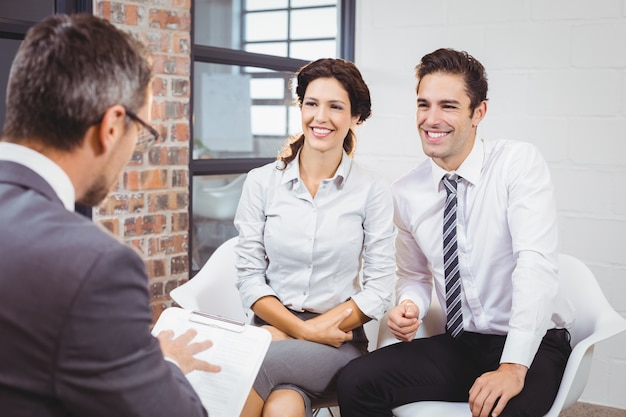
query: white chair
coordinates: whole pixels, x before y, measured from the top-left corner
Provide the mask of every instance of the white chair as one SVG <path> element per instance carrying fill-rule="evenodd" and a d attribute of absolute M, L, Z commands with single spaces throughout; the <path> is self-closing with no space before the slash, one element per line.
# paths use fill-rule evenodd
<path fill-rule="evenodd" d="M 236 287 L 236 272 L 234 247 L 238 237 L 233 237 L 221 244 L 215 251 L 196 275 L 185 283 L 170 292 L 170 296 L 177 304 L 186 309 L 193 310 L 220 316 L 248 323 L 247 315 L 242 305 L 239 293 Z"/>
<path fill-rule="evenodd" d="M 194 191 L 193 198 L 193 215 L 210 219 L 219 220 L 232 220 L 235 214 L 242 190 L 247 174 L 241 174 L 230 182 L 224 185 L 215 185 L 215 180 L 211 177 L 194 177 L 193 184 Z"/>
<path fill-rule="evenodd" d="M 223 184 L 228 179 L 214 176 L 203 177 L 203 176 L 194 177 L 193 182 L 192 205 L 193 227 L 191 238 L 193 252 L 192 256 L 193 268 L 195 270 L 206 261 L 207 256 L 218 243 L 237 234 L 233 221 L 247 174 L 241 174 L 228 183 Z"/>
<path fill-rule="evenodd" d="M 576 402 L 584 390 L 590 371 L 594 346 L 597 343 L 620 333 L 626 330 L 626 320 L 612 308 L 599 286 L 593 274 L 586 265 L 574 257 L 561 254 L 559 258 L 559 274 L 562 284 L 560 290 L 572 303 L 575 309 L 575 323 L 570 330 L 572 349 L 556 398 L 551 408 L 544 417 L 558 417 L 559 413 Z M 467 403 L 457 403 L 430 401 L 424 401 L 404 405 L 393 409 L 394 417 L 472 417 Z M 423 331 L 416 337 L 422 337 L 442 333 L 445 325 L 445 315 L 435 296 L 430 309 L 421 327 Z M 381 319 L 378 343 L 379 347 L 397 342 L 386 326 L 387 318 Z"/>
<path fill-rule="evenodd" d="M 234 248 L 238 237 L 233 237 L 219 246 L 196 275 L 185 283 L 170 292 L 170 296 L 177 304 L 186 309 L 193 310 L 229 318 L 244 322 L 249 322 L 249 315 L 250 311 L 246 312 L 242 306 L 238 290 L 235 285 L 237 277 Z M 327 409 L 329 415 L 334 416 L 333 408 L 337 405 L 336 398 L 329 398 L 324 400 L 312 402 L 315 416 L 323 409 Z M 378 325 L 372 321 L 365 325 L 367 335 L 370 340 L 370 349 L 376 342 L 376 335 L 378 331 Z"/>

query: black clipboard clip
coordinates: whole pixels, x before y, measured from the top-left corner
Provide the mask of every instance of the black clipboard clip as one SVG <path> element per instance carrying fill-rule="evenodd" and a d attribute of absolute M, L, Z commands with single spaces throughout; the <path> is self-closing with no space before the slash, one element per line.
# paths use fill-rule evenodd
<path fill-rule="evenodd" d="M 190 316 L 189 321 L 200 324 L 206 325 L 223 329 L 239 333 L 243 332 L 245 328 L 245 323 L 243 322 L 220 316 L 201 312 L 197 311 L 192 311 Z"/>

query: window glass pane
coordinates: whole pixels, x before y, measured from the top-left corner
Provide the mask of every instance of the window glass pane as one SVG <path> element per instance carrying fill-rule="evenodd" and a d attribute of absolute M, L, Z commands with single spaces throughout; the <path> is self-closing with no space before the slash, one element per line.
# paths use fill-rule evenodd
<path fill-rule="evenodd" d="M 285 72 L 247 72 L 244 67 L 225 65 L 201 63 L 196 62 L 194 66 L 193 127 L 194 147 L 193 159 L 275 157 L 278 151 L 288 134 L 287 127 L 287 108 L 294 105 L 288 89 L 288 83 L 293 73 Z"/>
<path fill-rule="evenodd" d="M 257 135 L 264 135 L 285 136 L 287 131 L 287 127 L 286 106 L 273 106 L 269 105 L 263 106 L 257 105 L 252 107 L 251 111 L 252 119 L 252 131 Z"/>
<path fill-rule="evenodd" d="M 336 5 L 338 1 L 326 0 L 291 0 L 291 8 L 304 7 L 317 6 L 332 5 Z"/>
<path fill-rule="evenodd" d="M 337 20 L 336 7 L 330 8 L 294 10 L 291 15 L 290 30 L 290 35 L 291 39 L 299 39 L 334 38 L 337 33 Z"/>
<path fill-rule="evenodd" d="M 191 230 L 193 254 L 192 255 L 193 269 L 197 270 L 201 267 L 220 244 L 237 234 L 233 221 L 235 213 L 240 197 L 246 174 L 234 174 L 232 175 L 194 176 L 192 194 L 192 218 L 193 226 Z"/>
<path fill-rule="evenodd" d="M 284 79 L 268 79 L 259 78 L 255 79 L 252 79 L 250 83 L 250 94 L 253 99 L 283 99 L 285 94 L 284 83 Z"/>
<path fill-rule="evenodd" d="M 287 12 L 281 11 L 277 12 L 263 12 L 246 14 L 245 19 L 245 40 L 250 42 L 272 40 L 281 40 L 287 38 Z"/>
<path fill-rule="evenodd" d="M 194 43 L 202 45 L 214 46 L 233 49 L 240 49 L 240 18 L 239 1 L 227 0 L 194 0 Z"/>
<path fill-rule="evenodd" d="M 289 131 L 290 136 L 296 135 L 302 132 L 301 113 L 300 109 L 296 106 L 292 106 L 289 109 L 288 133 Z"/>
<path fill-rule="evenodd" d="M 240 72 L 239 67 L 225 65 L 196 63 L 194 74 L 194 153 L 196 157 L 205 157 L 212 158 L 224 154 L 235 153 L 252 154 L 254 147 L 250 124 L 250 107 L 252 103 L 250 95 L 250 75 Z"/>
<path fill-rule="evenodd" d="M 47 16 L 55 13 L 55 0 L 14 0 L 12 1 L 4 0 L 0 2 L 0 16 L 4 18 L 37 22 Z"/>
<path fill-rule="evenodd" d="M 19 40 L 5 39 L 0 39 L 0 56 L 4 58 L 0 60 L 0 133 L 4 125 L 6 109 L 6 104 L 5 100 L 6 96 L 6 89 L 11 65 L 14 58 L 21 43 Z"/>
<path fill-rule="evenodd" d="M 245 50 L 249 52 L 270 55 L 285 57 L 287 56 L 287 42 L 269 42 L 267 43 L 262 43 L 246 44 Z"/>
<path fill-rule="evenodd" d="M 337 50 L 335 41 L 306 41 L 302 42 L 296 42 L 292 43 L 291 48 L 290 57 L 298 59 L 311 60 L 330 57 L 333 58 L 337 56 Z"/>
<path fill-rule="evenodd" d="M 288 8 L 288 0 L 246 0 L 246 10 L 263 10 L 283 8 Z"/>
<path fill-rule="evenodd" d="M 258 67 L 246 67 L 244 68 L 247 73 L 264 73 L 273 72 L 275 71 L 270 69 Z"/>
<path fill-rule="evenodd" d="M 290 52 L 289 44 L 294 41 L 313 39 L 333 39 L 336 45 L 338 31 L 337 2 L 328 0 L 301 0 L 288 2 L 287 0 L 247 0 L 243 2 L 235 0 L 194 0 L 194 44 L 205 45 L 266 54 L 283 57 L 296 57 L 307 59 L 317 56 L 335 56 L 336 53 L 321 52 L 303 53 L 302 51 Z M 256 46 L 256 42 L 263 45 Z"/>

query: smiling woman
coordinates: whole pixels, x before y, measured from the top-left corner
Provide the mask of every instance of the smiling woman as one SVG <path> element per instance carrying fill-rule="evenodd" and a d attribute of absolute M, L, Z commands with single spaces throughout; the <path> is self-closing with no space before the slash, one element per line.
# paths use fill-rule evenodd
<path fill-rule="evenodd" d="M 309 416 L 317 404 L 335 400 L 335 377 L 347 362 L 367 352 L 368 342 L 362 324 L 380 318 L 390 300 L 395 272 L 393 208 L 389 187 L 381 178 L 359 166 L 351 157 L 355 149 L 354 126 L 366 120 L 372 114 L 369 90 L 357 68 L 350 61 L 325 57 L 304 66 L 296 73 L 296 91 L 303 132 L 287 141 L 278 160 L 251 171 L 246 179 L 234 223 L 239 233 L 239 239 L 235 249 L 238 272 L 237 286 L 244 306 L 253 310 L 255 324 L 266 328 L 273 334 L 273 340 L 243 412 L 242 416 Z"/>
<path fill-rule="evenodd" d="M 296 87 L 297 101 L 302 113 L 302 134 L 291 138 L 287 146 L 283 148 L 279 157 L 286 165 L 293 161 L 302 147 L 313 145 L 305 138 L 314 137 L 313 128 L 328 128 L 333 120 L 339 121 L 339 126 L 344 126 L 348 123 L 348 128 L 339 130 L 342 146 L 348 156 L 352 156 L 355 150 L 355 137 L 352 128 L 357 124 L 364 122 L 371 114 L 371 101 L 369 91 L 358 70 L 352 63 L 339 59 L 320 59 L 301 68 L 296 75 Z"/>

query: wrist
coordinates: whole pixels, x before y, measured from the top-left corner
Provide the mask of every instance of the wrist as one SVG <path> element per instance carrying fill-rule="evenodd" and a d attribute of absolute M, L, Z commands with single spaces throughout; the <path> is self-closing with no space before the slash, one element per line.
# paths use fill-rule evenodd
<path fill-rule="evenodd" d="M 515 375 L 522 380 L 524 380 L 528 369 L 525 365 L 514 363 L 504 362 L 500 364 L 499 369 L 511 373 Z"/>
<path fill-rule="evenodd" d="M 402 315 L 407 318 L 419 318 L 419 313 L 420 309 L 419 308 L 413 301 L 409 299 L 401 300 L 400 307 L 402 311 Z"/>
<path fill-rule="evenodd" d="M 309 325 L 308 325 L 306 320 L 303 320 L 299 319 L 299 321 L 296 325 L 294 329 L 293 336 L 295 339 L 304 340 L 309 340 L 310 332 Z"/>
<path fill-rule="evenodd" d="M 170 357 L 166 356 L 164 356 L 164 360 L 173 364 L 179 368 L 179 369 L 181 368 L 179 362 L 174 359 Z"/>

